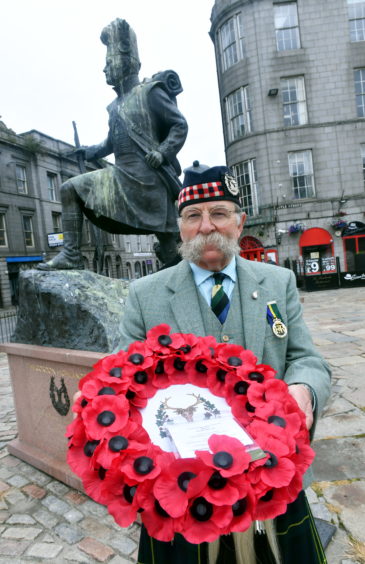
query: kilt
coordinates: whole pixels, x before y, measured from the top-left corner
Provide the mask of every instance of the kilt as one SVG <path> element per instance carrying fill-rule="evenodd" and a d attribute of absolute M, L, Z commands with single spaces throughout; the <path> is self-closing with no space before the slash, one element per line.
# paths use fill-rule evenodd
<path fill-rule="evenodd" d="M 286 513 L 275 519 L 277 538 L 281 554 L 282 564 L 327 564 L 327 562 L 308 502 L 303 490 L 294 502 L 288 505 Z M 188 543 L 181 535 L 177 534 L 172 542 L 164 542 L 152 539 L 142 525 L 138 558 L 138 564 L 208 564 L 208 544 L 204 543 L 196 545 Z M 256 534 L 254 539 L 257 564 L 274 564 L 274 560 L 265 534 Z M 235 564 L 234 545 L 232 535 L 221 537 L 220 550 L 216 564 Z"/>

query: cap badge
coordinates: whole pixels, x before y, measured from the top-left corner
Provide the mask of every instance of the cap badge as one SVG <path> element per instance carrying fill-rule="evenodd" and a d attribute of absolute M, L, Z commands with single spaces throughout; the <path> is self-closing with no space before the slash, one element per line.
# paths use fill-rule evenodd
<path fill-rule="evenodd" d="M 226 174 L 224 176 L 224 183 L 229 192 L 234 196 L 236 196 L 239 194 L 239 190 L 238 185 L 236 180 L 232 175 Z"/>

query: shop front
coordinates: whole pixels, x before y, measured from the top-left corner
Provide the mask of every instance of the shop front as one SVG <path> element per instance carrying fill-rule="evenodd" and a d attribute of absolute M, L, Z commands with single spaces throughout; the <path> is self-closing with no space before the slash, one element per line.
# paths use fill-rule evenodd
<path fill-rule="evenodd" d="M 342 236 L 344 251 L 345 272 L 341 274 L 341 285 L 345 287 L 350 287 L 362 285 L 365 285 L 365 224 L 358 221 L 353 221 L 348 224 L 342 232 Z"/>
<path fill-rule="evenodd" d="M 304 231 L 300 238 L 299 243 L 304 282 L 304 288 L 309 291 L 339 288 L 338 269 L 338 263 L 334 254 L 333 236 L 326 229 L 314 227 Z"/>
<path fill-rule="evenodd" d="M 266 262 L 278 264 L 278 254 L 276 249 L 265 249 L 261 241 L 253 236 L 244 236 L 240 242 L 240 256 L 248 260 L 260 262 Z"/>

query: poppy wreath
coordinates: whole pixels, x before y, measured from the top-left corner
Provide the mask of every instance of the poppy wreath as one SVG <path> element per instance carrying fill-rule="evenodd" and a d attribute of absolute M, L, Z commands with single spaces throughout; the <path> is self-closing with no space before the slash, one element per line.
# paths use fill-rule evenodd
<path fill-rule="evenodd" d="M 109 512 L 120 526 L 126 527 L 135 522 L 138 512 L 150 536 L 162 541 L 171 541 L 176 533 L 181 533 L 189 543 L 211 542 L 223 534 L 246 531 L 254 520 L 271 519 L 285 512 L 287 504 L 295 500 L 302 487 L 302 477 L 315 456 L 310 446 L 304 415 L 290 394 L 286 383 L 275 378 L 275 372 L 270 366 L 258 363 L 253 353 L 238 345 L 217 343 L 213 337 L 198 337 L 192 334 L 171 333 L 169 325 L 161 324 L 148 331 L 146 341 L 132 343 L 128 349 L 102 358 L 79 383 L 80 394 L 73 407 L 76 417 L 68 427 L 69 447 L 67 458 L 70 467 L 82 480 L 86 493 L 97 502 L 107 505 Z M 140 411 L 160 388 L 187 383 L 203 388 L 226 400 L 233 415 L 265 453 L 265 457 L 254 461 L 244 445 L 237 438 L 214 434 L 208 440 L 209 450 L 195 451 L 195 458 L 180 458 L 152 443 L 143 425 Z"/>

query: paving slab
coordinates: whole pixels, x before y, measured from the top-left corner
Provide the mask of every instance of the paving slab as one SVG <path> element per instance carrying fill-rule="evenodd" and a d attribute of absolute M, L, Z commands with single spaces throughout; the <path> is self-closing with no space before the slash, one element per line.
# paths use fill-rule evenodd
<path fill-rule="evenodd" d="M 361 480 L 346 484 L 335 484 L 324 489 L 323 495 L 327 502 L 339 510 L 339 517 L 346 529 L 355 538 L 365 543 L 365 517 L 359 519 L 359 507 L 365 508 L 365 481 Z"/>
<path fill-rule="evenodd" d="M 317 481 L 332 481 L 354 479 L 365 478 L 365 441 L 360 438 L 344 438 L 342 439 L 329 439 L 315 440 L 313 445 L 316 455 L 313 465 L 314 474 Z"/>

